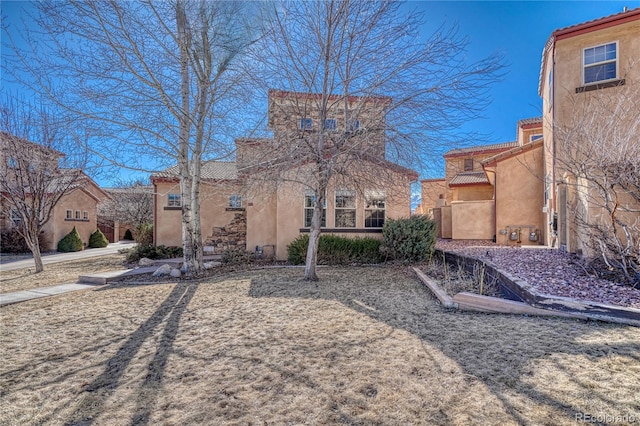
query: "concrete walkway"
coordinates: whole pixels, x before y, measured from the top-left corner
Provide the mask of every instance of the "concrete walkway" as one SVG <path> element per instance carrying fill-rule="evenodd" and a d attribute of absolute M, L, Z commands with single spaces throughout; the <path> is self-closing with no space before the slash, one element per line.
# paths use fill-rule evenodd
<path fill-rule="evenodd" d="M 102 256 L 112 254 L 116 254 L 119 250 L 134 247 L 137 243 L 129 242 L 119 242 L 117 243 L 112 243 L 104 248 L 96 248 L 86 249 L 78 252 L 66 253 L 44 254 L 42 258 L 44 265 L 55 263 Z M 32 257 L 27 259 L 6 262 L 2 261 L 0 265 L 0 271 L 7 271 L 24 268 L 35 267 L 35 265 Z"/>
<path fill-rule="evenodd" d="M 96 285 L 76 283 L 69 284 L 62 284 L 60 285 L 17 292 L 0 294 L 0 306 L 16 303 L 39 298 L 51 296 L 68 292 L 87 289 L 96 287 Z"/>

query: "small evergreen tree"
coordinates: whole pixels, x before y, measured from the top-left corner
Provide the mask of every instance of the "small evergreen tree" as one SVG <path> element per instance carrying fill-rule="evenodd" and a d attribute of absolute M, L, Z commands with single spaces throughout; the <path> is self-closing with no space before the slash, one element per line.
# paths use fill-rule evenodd
<path fill-rule="evenodd" d="M 426 260 L 434 249 L 437 229 L 434 221 L 425 216 L 419 215 L 415 215 L 408 218 L 392 220 L 392 219 L 385 221 L 383 228 L 383 241 L 381 249 L 384 254 L 393 259 L 405 262 L 418 262 Z"/>
<path fill-rule="evenodd" d="M 89 247 L 92 248 L 100 248 L 107 247 L 108 243 L 109 243 L 107 238 L 106 237 L 99 228 L 93 233 L 91 235 L 89 241 Z"/>
<path fill-rule="evenodd" d="M 74 252 L 83 250 L 83 243 L 81 238 L 77 230 L 74 225 L 74 227 L 71 232 L 64 237 L 60 240 L 57 247 L 57 251 L 62 252 Z"/>

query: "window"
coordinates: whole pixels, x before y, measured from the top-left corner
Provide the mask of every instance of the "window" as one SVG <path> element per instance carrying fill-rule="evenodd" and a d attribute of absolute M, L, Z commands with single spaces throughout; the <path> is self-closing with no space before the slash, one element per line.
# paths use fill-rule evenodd
<path fill-rule="evenodd" d="M 583 74 L 584 80 L 584 84 L 586 84 L 615 79 L 617 76 L 617 42 L 611 43 L 584 49 L 583 54 L 583 64 L 584 70 Z"/>
<path fill-rule="evenodd" d="M 88 211 L 84 211 L 83 214 L 83 220 L 89 220 L 89 215 Z"/>
<path fill-rule="evenodd" d="M 18 167 L 17 161 L 15 158 L 11 157 L 9 157 L 7 161 L 8 167 L 14 169 Z"/>
<path fill-rule="evenodd" d="M 356 227 L 356 195 L 355 191 L 335 191 L 335 226 L 341 228 L 352 228 Z"/>
<path fill-rule="evenodd" d="M 14 225 L 16 226 L 20 225 L 20 224 L 22 220 L 21 216 L 17 210 L 11 210 L 10 217 L 11 220 Z"/>
<path fill-rule="evenodd" d="M 335 131 L 337 128 L 337 124 L 336 119 L 331 118 L 329 119 L 325 119 L 324 129 L 326 130 Z"/>
<path fill-rule="evenodd" d="M 306 130 L 312 130 L 313 126 L 313 123 L 311 118 L 301 118 L 299 122 L 299 129 Z"/>
<path fill-rule="evenodd" d="M 533 142 L 537 140 L 542 139 L 543 135 L 541 134 L 534 134 L 530 136 L 530 142 Z"/>
<path fill-rule="evenodd" d="M 360 122 L 359 120 L 351 119 L 347 121 L 347 130 L 350 131 L 355 131 L 359 129 L 360 127 Z"/>
<path fill-rule="evenodd" d="M 229 197 L 229 207 L 232 208 L 242 208 L 242 196 L 240 195 L 234 194 Z"/>
<path fill-rule="evenodd" d="M 81 218 L 81 212 L 78 210 L 76 210 L 75 213 L 75 218 L 76 220 L 80 220 Z"/>
<path fill-rule="evenodd" d="M 71 210 L 66 210 L 66 219 L 73 219 L 73 211 Z"/>
<path fill-rule="evenodd" d="M 474 165 L 473 159 L 464 159 L 464 171 L 473 171 Z"/>
<path fill-rule="evenodd" d="M 170 207 L 181 207 L 181 194 L 168 194 L 168 202 L 167 206 Z"/>
<path fill-rule="evenodd" d="M 365 191 L 365 228 L 380 228 L 384 225 L 385 219 L 385 201 L 386 199 L 384 191 Z"/>
<path fill-rule="evenodd" d="M 311 225 L 315 203 L 316 198 L 314 194 L 306 194 L 304 202 L 304 227 L 310 227 Z M 326 227 L 326 199 L 323 208 L 323 212 L 321 222 L 321 227 Z"/>

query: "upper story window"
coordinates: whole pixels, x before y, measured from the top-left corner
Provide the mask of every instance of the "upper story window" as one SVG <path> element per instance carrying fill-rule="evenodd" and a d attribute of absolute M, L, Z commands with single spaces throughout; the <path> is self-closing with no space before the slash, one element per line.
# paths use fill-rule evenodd
<path fill-rule="evenodd" d="M 544 134 L 534 134 L 530 136 L 530 142 L 533 142 L 537 140 L 542 139 L 543 135 Z"/>
<path fill-rule="evenodd" d="M 305 194 L 304 207 L 304 227 L 310 227 L 311 225 L 315 203 L 316 198 L 314 194 L 309 193 Z M 326 199 L 323 208 L 321 223 L 321 227 L 326 227 Z"/>
<path fill-rule="evenodd" d="M 341 190 L 343 191 L 335 191 L 335 226 L 339 228 L 352 228 L 356 227 L 356 191 Z"/>
<path fill-rule="evenodd" d="M 365 227 L 381 228 L 384 224 L 385 220 L 385 207 L 386 199 L 384 191 L 365 191 Z"/>
<path fill-rule="evenodd" d="M 299 121 L 299 129 L 306 130 L 312 130 L 313 128 L 313 122 L 311 118 L 301 118 Z"/>
<path fill-rule="evenodd" d="M 181 194 L 170 194 L 172 193 L 168 194 L 168 199 L 167 206 L 170 207 L 181 207 Z"/>
<path fill-rule="evenodd" d="M 87 211 L 83 211 L 83 220 L 89 220 L 89 212 Z"/>
<path fill-rule="evenodd" d="M 360 122 L 359 120 L 351 119 L 347 121 L 347 130 L 350 131 L 355 131 L 359 129 L 360 127 Z"/>
<path fill-rule="evenodd" d="M 20 225 L 20 224 L 22 220 L 21 216 L 17 210 L 12 209 L 10 213 L 10 217 L 13 224 L 16 226 Z"/>
<path fill-rule="evenodd" d="M 464 159 L 464 171 L 473 171 L 474 167 L 474 163 L 472 158 L 468 158 L 470 159 Z"/>
<path fill-rule="evenodd" d="M 68 209 L 66 211 L 66 219 L 73 219 L 73 211 Z"/>
<path fill-rule="evenodd" d="M 76 210 L 75 213 L 75 218 L 76 220 L 80 220 L 81 218 L 81 214 L 80 210 Z"/>
<path fill-rule="evenodd" d="M 234 194 L 229 197 L 229 207 L 232 208 L 242 208 L 242 196 L 240 195 Z"/>
<path fill-rule="evenodd" d="M 584 49 L 583 54 L 583 74 L 584 84 L 594 83 L 609 80 L 617 79 L 617 42 L 615 42 Z"/>
<path fill-rule="evenodd" d="M 10 157 L 7 159 L 7 163 L 8 167 L 14 169 L 18 167 L 18 165 L 17 161 L 14 157 Z"/>
<path fill-rule="evenodd" d="M 324 129 L 326 130 L 335 131 L 337 128 L 337 124 L 336 119 L 330 118 L 329 119 L 325 119 Z"/>

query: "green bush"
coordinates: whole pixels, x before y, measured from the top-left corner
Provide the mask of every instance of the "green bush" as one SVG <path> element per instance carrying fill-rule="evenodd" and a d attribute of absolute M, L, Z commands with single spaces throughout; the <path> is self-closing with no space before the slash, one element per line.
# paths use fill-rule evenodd
<path fill-rule="evenodd" d="M 318 244 L 318 264 L 337 265 L 342 265 L 356 263 L 362 263 L 366 264 L 379 263 L 382 259 L 380 252 L 380 241 L 374 238 L 348 238 L 331 235 L 321 235 Z M 288 258 L 289 263 L 294 264 L 304 264 L 306 260 L 307 250 L 309 239 L 309 234 L 304 234 L 299 236 L 287 246 Z"/>
<path fill-rule="evenodd" d="M 64 237 L 60 240 L 57 246 L 57 252 L 75 252 L 83 250 L 83 243 L 81 238 L 77 230 L 74 225 L 74 227 L 71 232 Z"/>
<path fill-rule="evenodd" d="M 183 256 L 183 251 L 182 247 L 174 247 L 176 246 L 168 247 L 163 245 L 153 246 L 146 245 L 144 246 L 139 245 L 131 249 L 128 249 L 126 253 L 127 257 L 126 258 L 127 262 L 131 263 L 136 262 L 142 258 L 157 259 L 163 259 L 178 258 Z"/>
<path fill-rule="evenodd" d="M 123 238 L 124 240 L 133 241 L 134 239 L 134 238 L 130 229 L 127 229 L 125 233 Z"/>
<path fill-rule="evenodd" d="M 100 248 L 107 247 L 109 243 L 107 238 L 106 237 L 99 228 L 94 233 L 92 233 L 89 239 L 89 245 L 87 245 L 91 248 Z"/>
<path fill-rule="evenodd" d="M 381 249 L 382 253 L 391 259 L 398 260 L 405 262 L 419 262 L 425 260 L 432 252 L 434 248 L 436 240 L 436 223 L 426 216 L 420 215 L 416 215 L 405 219 L 387 220 L 383 227 L 383 241 Z"/>
<path fill-rule="evenodd" d="M 31 251 L 22 235 L 21 236 L 16 228 L 10 228 L 0 232 L 0 253 L 30 253 Z M 46 234 L 42 230 L 38 237 L 39 241 L 40 251 L 48 249 L 49 242 Z"/>

